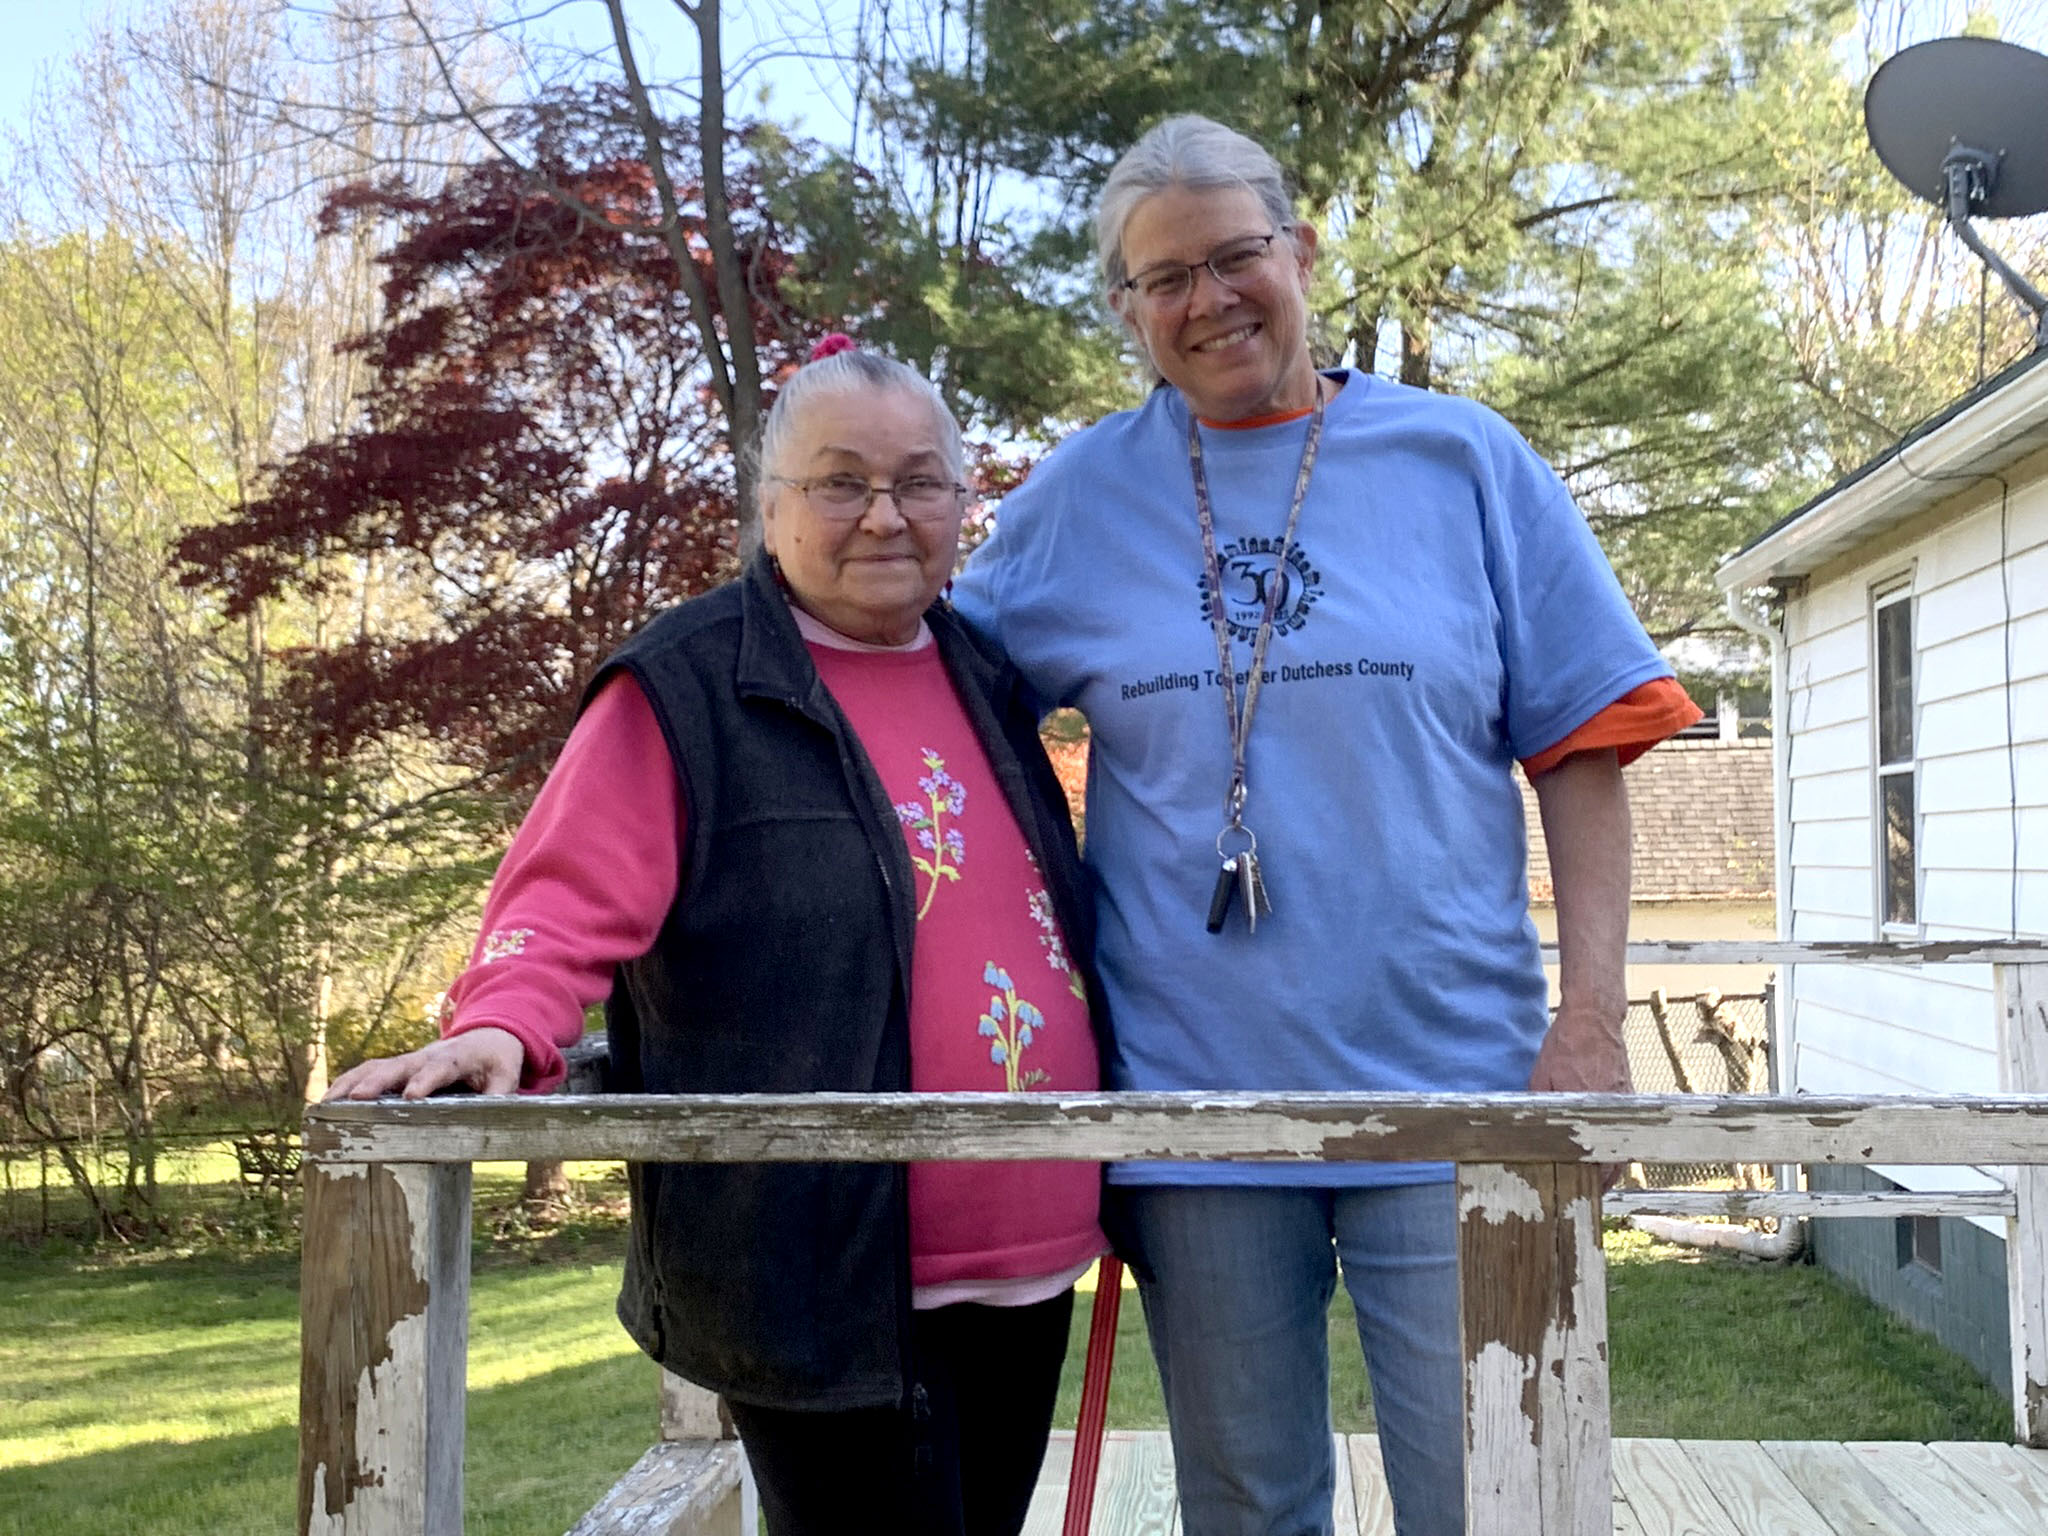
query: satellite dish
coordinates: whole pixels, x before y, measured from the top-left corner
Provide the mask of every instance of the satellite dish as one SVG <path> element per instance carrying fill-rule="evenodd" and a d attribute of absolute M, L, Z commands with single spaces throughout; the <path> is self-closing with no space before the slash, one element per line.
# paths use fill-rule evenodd
<path fill-rule="evenodd" d="M 1992 268 L 2036 318 L 2037 346 L 2048 339 L 2048 301 L 1989 249 L 1969 224 L 1972 217 L 2014 217 L 2048 211 L 2048 55 L 1990 38 L 1961 37 L 1935 40 L 1909 47 L 1885 62 L 1873 75 L 1865 94 L 1866 127 L 1872 146 L 1884 165 L 1907 189 L 1939 206 L 1960 239 Z"/>

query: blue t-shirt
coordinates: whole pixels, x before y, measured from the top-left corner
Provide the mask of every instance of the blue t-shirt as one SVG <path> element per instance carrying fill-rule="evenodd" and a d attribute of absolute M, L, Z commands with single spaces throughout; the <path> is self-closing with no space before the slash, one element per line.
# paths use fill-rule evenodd
<path fill-rule="evenodd" d="M 1085 853 L 1100 907 L 1098 958 L 1115 1041 L 1106 1081 L 1138 1090 L 1511 1091 L 1524 1089 L 1548 1018 L 1537 936 L 1527 910 L 1523 814 L 1514 763 L 1556 743 L 1629 690 L 1669 673 L 1563 484 L 1507 424 L 1483 406 L 1357 374 L 1341 375 L 1286 570 L 1276 560 L 1308 421 L 1202 432 L 1238 673 L 1243 675 L 1268 582 L 1283 591 L 1248 752 L 1248 824 L 1274 910 L 1250 933 L 1236 904 L 1221 934 L 1204 931 L 1232 761 L 1186 443 L 1187 406 L 1171 388 L 1068 439 L 1001 505 L 997 530 L 955 586 L 956 609 L 1003 645 L 1046 705 L 1075 705 L 1091 724 Z M 1444 1177 L 1442 1165 L 1122 1164 L 1118 1181 L 1351 1185 Z"/>

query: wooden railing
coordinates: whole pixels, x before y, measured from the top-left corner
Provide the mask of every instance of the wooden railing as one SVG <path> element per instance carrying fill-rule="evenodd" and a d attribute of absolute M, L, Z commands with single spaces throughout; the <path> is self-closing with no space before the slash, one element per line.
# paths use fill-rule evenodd
<path fill-rule="evenodd" d="M 2016 1166 L 2010 1195 L 1750 1196 L 1749 1210 L 1777 1215 L 2005 1214 L 2013 1317 L 2015 1432 L 2024 1444 L 2048 1443 L 2048 946 L 1692 946 L 1685 957 L 1713 963 L 1993 961 L 2007 1095 L 1979 1098 L 1284 1094 L 617 1096 L 320 1104 L 306 1116 L 300 1503 L 301 1536 L 455 1536 L 461 1530 L 471 1162 L 539 1159 L 686 1162 L 1041 1160 L 1449 1161 L 1457 1165 L 1467 1424 L 1468 1533 L 1484 1536 L 1607 1536 L 1612 1528 L 1600 1165 L 1635 1161 Z M 1672 946 L 1631 946 L 1631 960 L 1673 963 Z M 653 1529 L 626 1514 L 578 1531 Z"/>

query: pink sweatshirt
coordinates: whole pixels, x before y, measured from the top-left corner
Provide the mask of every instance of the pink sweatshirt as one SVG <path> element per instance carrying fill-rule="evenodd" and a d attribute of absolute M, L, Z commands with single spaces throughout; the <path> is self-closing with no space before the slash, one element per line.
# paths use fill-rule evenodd
<path fill-rule="evenodd" d="M 1037 869 L 933 644 L 900 651 L 849 650 L 818 642 L 816 625 L 804 624 L 814 662 L 877 770 L 902 826 L 915 872 L 918 921 L 910 990 L 912 1085 L 918 1091 L 1090 1091 L 1100 1084 L 1086 1004 Z M 581 1037 L 585 1010 L 608 996 L 615 968 L 650 949 L 676 897 L 685 817 L 679 784 L 659 726 L 640 688 L 624 674 L 609 681 L 582 715 L 496 874 L 470 966 L 447 992 L 446 1034 L 491 1025 L 518 1035 L 526 1051 L 522 1089 L 548 1090 L 565 1075 L 560 1048 Z M 1099 1170 L 1093 1163 L 913 1163 L 909 1173 L 912 1280 L 919 1306 L 966 1300 L 1026 1302 L 1054 1293 L 1107 1247 L 1097 1224 Z"/>

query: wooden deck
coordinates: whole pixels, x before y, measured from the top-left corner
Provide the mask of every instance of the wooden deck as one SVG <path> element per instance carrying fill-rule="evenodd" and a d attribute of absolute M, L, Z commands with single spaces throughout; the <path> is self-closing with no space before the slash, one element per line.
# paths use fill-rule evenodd
<path fill-rule="evenodd" d="M 1613 1442 L 1615 1536 L 2041 1536 L 2048 1531 L 2048 1452 L 1980 1442 L 1778 1442 L 1618 1439 Z M 1112 1431 L 1104 1448 L 1091 1536 L 1163 1536 L 1179 1532 L 1170 1446 L 1165 1432 Z M 1375 1435 L 1338 1436 L 1335 1536 L 1394 1536 Z M 1073 1441 L 1063 1432 L 1054 1436 L 1024 1536 L 1059 1536 Z"/>

